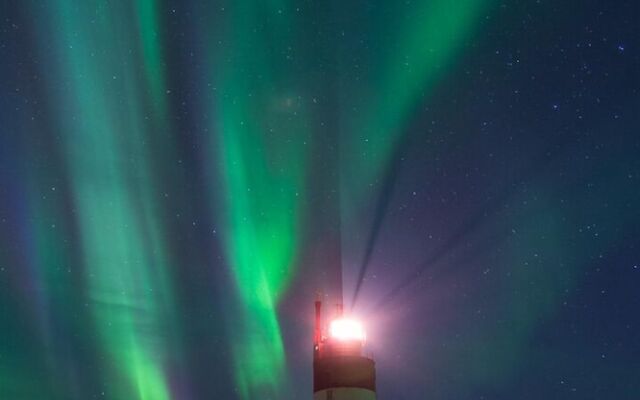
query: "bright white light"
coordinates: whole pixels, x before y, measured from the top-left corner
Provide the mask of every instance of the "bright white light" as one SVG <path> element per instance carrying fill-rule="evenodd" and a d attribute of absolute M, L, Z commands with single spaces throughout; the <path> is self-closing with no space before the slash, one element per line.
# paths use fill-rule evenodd
<path fill-rule="evenodd" d="M 341 340 L 359 340 L 364 341 L 366 336 L 364 329 L 362 325 L 359 321 L 348 319 L 338 319 L 332 321 L 330 325 L 330 333 L 331 337 Z"/>

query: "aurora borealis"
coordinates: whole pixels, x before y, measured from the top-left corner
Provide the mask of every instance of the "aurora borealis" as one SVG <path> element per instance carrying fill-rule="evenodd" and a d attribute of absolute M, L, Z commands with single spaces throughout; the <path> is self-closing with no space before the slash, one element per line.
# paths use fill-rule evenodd
<path fill-rule="evenodd" d="M 376 356 L 379 399 L 632 399 L 638 396 L 640 245 L 640 39 L 638 6 L 631 1 L 609 2 L 586 0 L 578 6 L 545 0 L 525 2 L 485 0 L 337 1 L 0 0 L 0 399 L 310 399 L 312 302 L 320 289 L 330 305 L 343 295 L 346 308 L 367 322 L 369 345 Z"/>

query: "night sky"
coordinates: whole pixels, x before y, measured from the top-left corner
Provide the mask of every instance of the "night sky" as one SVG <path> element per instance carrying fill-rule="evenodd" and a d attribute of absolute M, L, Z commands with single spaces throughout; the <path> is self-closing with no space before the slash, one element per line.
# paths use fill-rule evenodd
<path fill-rule="evenodd" d="M 379 399 L 639 399 L 640 393 L 640 6 L 637 1 L 351 0 L 180 0 L 0 0 L 0 399 L 88 400 L 311 399 L 313 302 L 320 291 L 329 310 L 343 296 L 346 310 L 366 324 L 369 351 L 375 356 Z"/>

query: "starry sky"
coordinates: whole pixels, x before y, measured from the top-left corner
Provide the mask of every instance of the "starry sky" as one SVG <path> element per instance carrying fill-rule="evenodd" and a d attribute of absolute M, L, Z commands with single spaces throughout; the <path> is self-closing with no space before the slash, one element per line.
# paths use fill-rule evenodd
<path fill-rule="evenodd" d="M 368 351 L 375 356 L 379 399 L 636 399 L 640 392 L 640 33 L 640 8 L 635 1 L 578 1 L 416 0 L 398 1 L 180 0 L 0 0 L 0 398 L 70 400 L 302 399 L 311 397 L 313 301 L 319 291 L 329 309 L 343 298 L 346 312 L 365 321 Z"/>

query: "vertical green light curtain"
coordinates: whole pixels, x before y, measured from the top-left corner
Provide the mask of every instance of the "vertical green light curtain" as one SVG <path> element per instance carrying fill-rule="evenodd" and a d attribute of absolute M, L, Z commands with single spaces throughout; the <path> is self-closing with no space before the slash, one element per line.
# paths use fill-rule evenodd
<path fill-rule="evenodd" d="M 170 362 L 176 358 L 178 328 L 171 325 L 176 313 L 170 271 L 177 268 L 167 251 L 167 238 L 157 200 L 163 178 L 153 166 L 152 157 L 170 157 L 174 132 L 171 127 L 166 44 L 163 39 L 163 15 L 170 13 L 161 0 L 138 0 L 134 2 L 80 1 L 63 0 L 29 4 L 41 23 L 38 42 L 52 58 L 46 61 L 60 143 L 66 161 L 79 227 L 88 305 L 99 341 L 105 381 L 114 382 L 104 396 L 117 399 L 172 399 L 167 373 Z M 228 265 L 235 285 L 234 314 L 227 317 L 234 377 L 240 398 L 255 398 L 258 393 L 282 394 L 287 385 L 285 355 L 278 317 L 278 304 L 294 275 L 305 205 L 305 179 L 310 151 L 310 96 L 301 92 L 306 74 L 291 58 L 300 34 L 313 37 L 311 21 L 299 20 L 299 2 L 240 0 L 206 8 L 216 27 L 200 26 L 205 42 L 206 73 L 201 78 L 215 86 L 211 93 L 200 95 L 209 124 L 208 167 L 217 171 L 222 186 L 211 181 L 209 191 L 213 209 L 223 217 L 224 227 L 220 231 Z M 371 56 L 380 60 L 381 66 L 364 79 L 371 97 L 358 97 L 363 91 L 354 82 L 344 107 L 358 106 L 360 111 L 341 124 L 347 152 L 373 157 L 343 157 L 346 182 L 364 197 L 368 183 L 382 172 L 404 122 L 453 57 L 488 1 L 480 0 L 447 1 L 433 0 L 417 2 L 411 10 L 392 5 L 383 6 L 401 17 L 399 22 L 377 27 L 384 35 L 371 38 Z"/>
<path fill-rule="evenodd" d="M 172 289 L 167 273 L 169 266 L 164 238 L 154 198 L 159 192 L 155 184 L 158 180 L 151 167 L 149 149 L 144 146 L 153 133 L 149 122 L 149 108 L 156 119 L 165 112 L 162 63 L 154 0 L 136 2 L 137 14 L 126 3 L 58 1 L 44 4 L 39 15 L 50 41 L 41 40 L 52 47 L 50 89 L 58 99 L 54 108 L 59 120 L 60 139 L 71 178 L 71 188 L 78 218 L 88 302 L 100 345 L 107 397 L 162 400 L 171 398 L 166 375 L 167 362 L 172 347 L 170 328 L 173 314 Z M 148 78 L 140 83 L 141 74 Z M 153 106 L 143 107 L 148 101 Z"/>

